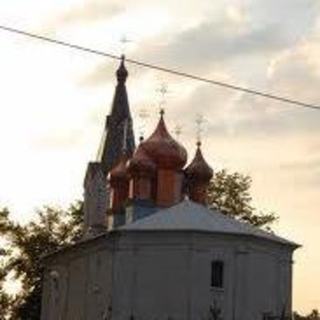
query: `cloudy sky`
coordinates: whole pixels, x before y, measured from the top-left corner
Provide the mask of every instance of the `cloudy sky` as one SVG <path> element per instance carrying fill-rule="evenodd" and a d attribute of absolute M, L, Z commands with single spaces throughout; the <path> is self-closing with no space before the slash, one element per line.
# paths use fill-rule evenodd
<path fill-rule="evenodd" d="M 130 0 L 124 1 L 82 0 L 0 1 L 0 23 L 120 55 L 122 46 L 119 40 L 124 35 L 131 40 L 125 50 L 128 57 L 235 84 L 272 92 L 320 105 L 320 6 L 317 0 L 189 0 L 188 4 L 170 0 Z M 275 227 L 276 231 L 305 246 L 295 254 L 294 295 L 295 310 L 308 311 L 314 307 L 320 307 L 319 276 L 320 255 L 319 244 L 320 131 L 320 112 L 291 106 L 164 74 L 129 65 L 128 89 L 136 130 L 149 134 L 157 119 L 159 97 L 156 90 L 163 81 L 169 86 L 166 102 L 166 118 L 170 128 L 182 127 L 181 139 L 192 153 L 194 149 L 196 116 L 201 113 L 205 118 L 203 138 L 207 158 L 215 168 L 225 168 L 251 175 L 254 181 L 252 190 L 257 207 L 278 213 L 280 220 Z M 109 110 L 115 83 L 114 74 L 117 62 L 100 57 L 28 39 L 0 31 L 0 147 L 2 152 L 0 171 L 0 206 L 9 206 L 15 218 L 25 222 L 31 218 L 35 208 L 47 203 L 64 205 L 81 196 L 84 173 L 88 161 L 95 158 L 106 115 Z M 150 117 L 142 121 L 138 114 L 144 109 Z"/>

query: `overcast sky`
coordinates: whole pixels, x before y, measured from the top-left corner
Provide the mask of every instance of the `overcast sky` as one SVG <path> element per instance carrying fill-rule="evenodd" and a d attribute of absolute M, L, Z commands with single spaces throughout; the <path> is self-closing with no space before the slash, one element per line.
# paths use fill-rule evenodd
<path fill-rule="evenodd" d="M 121 54 L 120 38 L 124 35 L 131 40 L 125 50 L 128 57 L 223 81 L 271 92 L 320 105 L 320 6 L 318 0 L 188 0 L 188 4 L 170 0 L 129 0 L 125 1 L 85 0 L 0 1 L 0 23 L 116 54 Z M 275 231 L 305 246 L 295 254 L 294 291 L 295 310 L 308 311 L 314 307 L 320 307 L 319 279 L 320 252 L 319 248 L 320 166 L 320 112 L 287 105 L 128 65 L 129 74 L 128 87 L 130 102 L 137 132 L 143 130 L 147 136 L 158 119 L 158 87 L 163 81 L 168 84 L 166 119 L 172 132 L 177 125 L 182 127 L 181 139 L 193 156 L 196 132 L 195 119 L 200 112 L 205 118 L 203 141 L 206 156 L 214 168 L 224 168 L 252 175 L 255 204 L 261 209 L 275 212 L 281 217 Z M 35 208 L 45 204 L 65 205 L 81 197 L 83 178 L 87 162 L 95 158 L 106 115 L 110 108 L 115 82 L 114 73 L 118 63 L 104 58 L 59 47 L 0 31 L 0 146 L 1 150 L 0 183 L 0 205 L 9 206 L 15 218 L 25 222 L 31 218 Z M 137 115 L 145 108 L 149 116 L 144 122 Z"/>

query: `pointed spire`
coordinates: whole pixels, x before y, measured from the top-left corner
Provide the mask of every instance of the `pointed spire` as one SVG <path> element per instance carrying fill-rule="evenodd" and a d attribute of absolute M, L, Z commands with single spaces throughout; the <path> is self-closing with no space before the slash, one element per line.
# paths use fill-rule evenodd
<path fill-rule="evenodd" d="M 126 152 L 128 157 L 131 157 L 135 148 L 135 144 L 132 120 L 125 83 L 128 76 L 128 72 L 125 66 L 125 57 L 124 54 L 121 58 L 120 66 L 116 72 L 117 82 L 116 88 L 111 110 L 111 114 L 107 118 L 106 126 L 104 136 L 101 147 L 101 151 L 99 160 L 102 164 L 103 170 L 106 176 L 114 166 L 119 163 L 120 158 L 122 154 L 123 144 L 124 139 L 126 139 Z"/>

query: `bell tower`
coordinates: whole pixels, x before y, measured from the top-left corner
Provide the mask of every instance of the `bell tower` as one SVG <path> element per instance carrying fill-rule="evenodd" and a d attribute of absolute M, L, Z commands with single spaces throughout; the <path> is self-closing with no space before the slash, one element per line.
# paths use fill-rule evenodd
<path fill-rule="evenodd" d="M 103 171 L 106 177 L 111 169 L 118 164 L 122 155 L 122 151 L 124 135 L 126 131 L 126 141 L 127 157 L 131 157 L 135 148 L 135 143 L 132 119 L 129 104 L 126 86 L 126 81 L 128 76 L 128 72 L 125 66 L 125 56 L 122 54 L 120 65 L 116 73 L 117 82 L 110 115 L 108 115 L 106 120 L 105 129 L 99 150 L 98 159 L 101 164 Z M 124 129 L 127 125 L 127 130 Z"/>
<path fill-rule="evenodd" d="M 125 66 L 125 58 L 122 54 L 120 65 L 116 72 L 117 83 L 111 109 L 111 113 L 107 116 L 103 136 L 98 153 L 98 158 L 96 162 L 90 162 L 87 169 L 84 185 L 84 214 L 85 218 L 84 235 L 89 236 L 97 234 L 105 231 L 107 227 L 107 213 L 111 198 L 114 200 L 111 206 L 118 209 L 120 203 L 124 201 L 125 194 L 118 192 L 111 192 L 110 198 L 110 189 L 113 191 L 114 186 L 126 184 L 123 180 L 121 174 L 121 164 L 125 165 L 124 160 L 131 157 L 135 148 L 134 131 L 133 133 L 132 119 L 130 111 L 126 86 L 126 81 L 128 76 L 128 72 Z M 113 168 L 112 181 L 108 182 L 108 176 L 111 172 Z M 123 148 L 125 144 L 125 153 Z M 120 189 L 125 190 L 122 186 Z"/>

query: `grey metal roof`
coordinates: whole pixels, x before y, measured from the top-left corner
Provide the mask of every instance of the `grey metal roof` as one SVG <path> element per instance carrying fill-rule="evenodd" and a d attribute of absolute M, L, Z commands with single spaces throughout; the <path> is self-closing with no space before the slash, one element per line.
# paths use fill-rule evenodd
<path fill-rule="evenodd" d="M 178 204 L 167 209 L 160 210 L 152 215 L 123 226 L 118 230 L 137 231 L 195 231 L 230 234 L 253 236 L 296 247 L 298 247 L 298 245 L 294 243 L 269 232 L 267 232 L 243 222 L 238 221 L 221 213 L 216 210 L 212 210 L 204 206 L 188 200 L 184 200 Z"/>

